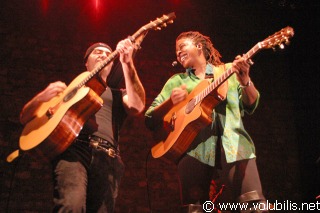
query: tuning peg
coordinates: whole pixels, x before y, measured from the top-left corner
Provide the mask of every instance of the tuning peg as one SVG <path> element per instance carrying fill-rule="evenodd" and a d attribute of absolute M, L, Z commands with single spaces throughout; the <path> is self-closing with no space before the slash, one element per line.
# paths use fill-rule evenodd
<path fill-rule="evenodd" d="M 286 47 L 281 43 L 279 46 L 280 49 L 284 49 Z"/>

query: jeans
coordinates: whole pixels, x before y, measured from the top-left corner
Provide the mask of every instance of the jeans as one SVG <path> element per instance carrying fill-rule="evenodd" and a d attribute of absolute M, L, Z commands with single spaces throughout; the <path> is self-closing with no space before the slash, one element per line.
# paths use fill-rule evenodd
<path fill-rule="evenodd" d="M 83 212 L 106 212 L 110 213 L 114 212 L 116 198 L 118 194 L 119 184 L 124 172 L 124 165 L 119 156 L 113 158 L 109 157 L 106 153 L 100 150 L 92 149 L 91 161 L 88 168 L 78 161 L 68 158 L 64 159 L 62 156 L 54 165 L 54 207 L 53 212 L 70 212 L 74 213 Z"/>

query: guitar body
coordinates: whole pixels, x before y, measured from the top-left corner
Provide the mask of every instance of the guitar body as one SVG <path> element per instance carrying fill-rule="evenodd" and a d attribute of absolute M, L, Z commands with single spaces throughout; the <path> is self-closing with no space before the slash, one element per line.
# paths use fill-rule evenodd
<path fill-rule="evenodd" d="M 73 80 L 63 93 L 40 105 L 33 119 L 25 125 L 19 141 L 20 150 L 42 156 L 48 160 L 53 158 L 67 149 L 80 132 L 84 123 L 103 106 L 103 101 L 100 97 L 106 87 L 106 83 L 97 74 L 112 61 L 120 55 L 119 51 L 115 50 L 104 60 L 96 67 L 92 70 L 81 73 L 77 78 Z M 140 28 L 136 33 L 129 37 L 132 42 L 139 46 L 146 33 L 151 29 L 158 30 L 172 22 L 175 17 L 175 13 L 170 13 L 154 20 Z M 8 156 L 10 162 L 19 155 L 19 150 Z"/>
<path fill-rule="evenodd" d="M 215 76 L 215 80 L 211 84 L 205 80 L 200 83 L 187 97 L 186 100 L 173 107 L 164 117 L 162 127 L 154 131 L 154 138 L 157 143 L 151 150 L 153 158 L 162 158 L 169 161 L 177 163 L 185 152 L 189 149 L 190 145 L 196 146 L 198 144 L 191 144 L 197 135 L 201 130 L 212 122 L 212 111 L 220 102 L 226 98 L 227 90 L 228 89 L 227 80 L 231 75 L 235 73 L 233 69 L 229 68 L 219 76 Z M 242 56 L 246 60 L 250 59 L 260 50 L 274 48 L 278 45 L 281 49 L 283 44 L 284 43 L 288 44 L 289 39 L 294 35 L 294 29 L 288 26 L 268 37 L 263 41 L 259 42 L 246 53 Z"/>
<path fill-rule="evenodd" d="M 186 152 L 201 129 L 202 129 L 212 123 L 212 111 L 226 96 L 228 85 L 226 80 L 217 90 L 215 90 L 208 95 L 200 102 L 194 106 L 192 103 L 196 100 L 194 97 L 207 88 L 210 84 L 210 82 L 206 80 L 202 80 L 187 97 L 184 101 L 174 106 L 164 117 L 163 122 L 163 126 L 154 132 L 154 138 L 158 143 L 152 147 L 151 151 L 153 158 L 162 158 L 169 161 L 177 163 L 184 153 Z"/>
<path fill-rule="evenodd" d="M 103 101 L 91 88 L 84 86 L 77 88 L 77 85 L 89 76 L 90 72 L 87 71 L 82 73 L 73 80 L 63 93 L 40 105 L 33 120 L 27 123 L 24 128 L 20 137 L 19 145 L 21 150 L 28 152 L 34 152 L 48 160 L 53 158 L 67 149 L 78 135 L 81 130 L 84 123 L 95 113 L 102 107 Z"/>
<path fill-rule="evenodd" d="M 42 156 L 46 160 L 50 160 L 67 149 L 78 135 L 86 121 L 102 107 L 104 101 L 99 97 L 106 90 L 106 84 L 98 74 L 101 70 L 120 55 L 119 51 L 115 49 L 107 58 L 100 62 L 99 66 L 96 66 L 93 70 L 84 72 L 77 76 L 63 92 L 49 101 L 41 104 L 38 108 L 33 119 L 26 124 L 20 137 L 19 142 L 20 150 L 16 150 L 8 156 L 7 161 L 11 162 L 19 156 L 19 151 L 23 151 L 29 153 Z M 147 33 L 149 29 L 158 30 L 173 22 L 176 17 L 174 13 L 170 13 L 154 20 L 140 28 L 136 33 L 128 38 L 135 44 L 137 49 L 140 48 L 140 44 Z"/>

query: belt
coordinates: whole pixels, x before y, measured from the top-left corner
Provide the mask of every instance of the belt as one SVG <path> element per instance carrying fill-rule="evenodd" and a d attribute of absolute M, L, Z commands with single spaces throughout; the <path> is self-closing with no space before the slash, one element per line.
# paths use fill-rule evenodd
<path fill-rule="evenodd" d="M 90 142 L 86 141 L 77 139 L 77 141 L 81 142 L 85 142 L 91 147 L 97 150 L 101 150 L 105 152 L 109 156 L 112 158 L 119 156 L 119 152 L 114 145 L 110 142 L 104 139 L 93 135 L 88 137 L 89 141 Z"/>

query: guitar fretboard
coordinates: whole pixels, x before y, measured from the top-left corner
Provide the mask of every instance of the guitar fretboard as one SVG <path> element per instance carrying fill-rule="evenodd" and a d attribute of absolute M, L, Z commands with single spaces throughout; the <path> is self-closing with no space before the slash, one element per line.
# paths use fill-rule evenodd
<path fill-rule="evenodd" d="M 231 75 L 235 73 L 235 72 L 236 71 L 231 68 L 229 68 L 217 79 L 212 82 L 207 88 L 198 94 L 195 98 L 194 106 L 201 102 L 207 96 L 213 91 L 226 81 Z M 243 56 L 245 60 L 247 60 L 253 57 L 262 47 L 260 42 L 253 47 L 245 54 Z"/>
<path fill-rule="evenodd" d="M 84 80 L 80 82 L 77 86 L 79 88 L 83 86 L 94 76 L 98 73 L 111 62 L 119 56 L 119 52 L 120 51 L 116 50 L 110 54 L 107 58 L 107 59 L 101 62 L 100 65 L 90 72 L 90 73 Z"/>
<path fill-rule="evenodd" d="M 161 30 L 161 27 L 166 27 L 168 22 L 169 23 L 173 23 L 173 19 L 176 17 L 174 12 L 166 15 L 164 15 L 162 17 L 150 22 L 142 27 L 131 36 L 127 37 L 132 41 L 130 42 L 135 43 L 136 39 L 143 34 L 145 34 L 151 29 L 157 30 Z M 106 60 L 102 61 L 98 67 L 91 71 L 89 75 L 75 87 L 78 88 L 78 89 L 85 85 L 88 81 L 98 73 L 106 66 L 111 62 L 116 59 L 119 55 L 119 52 L 120 51 L 116 50 L 110 54 L 107 58 Z"/>

